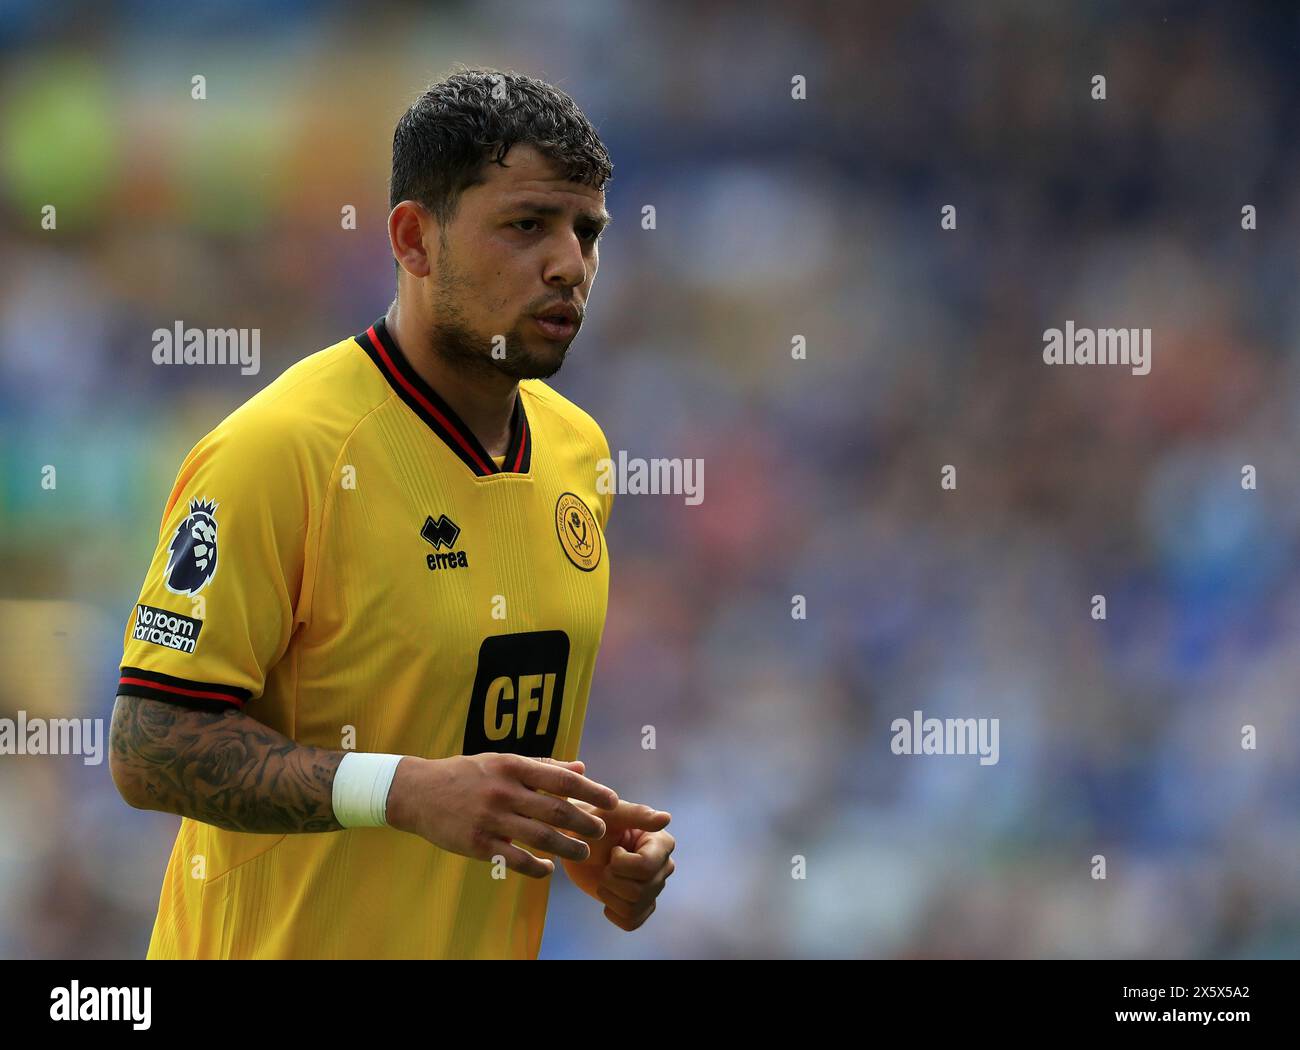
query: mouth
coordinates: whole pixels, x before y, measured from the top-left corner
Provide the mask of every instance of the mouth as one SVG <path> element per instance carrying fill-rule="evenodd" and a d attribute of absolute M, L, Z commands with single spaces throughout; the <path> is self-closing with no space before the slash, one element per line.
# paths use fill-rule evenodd
<path fill-rule="evenodd" d="M 579 314 L 574 306 L 568 304 L 549 308 L 540 314 L 534 315 L 532 319 L 547 338 L 555 340 L 565 340 L 572 339 L 580 326 Z"/>

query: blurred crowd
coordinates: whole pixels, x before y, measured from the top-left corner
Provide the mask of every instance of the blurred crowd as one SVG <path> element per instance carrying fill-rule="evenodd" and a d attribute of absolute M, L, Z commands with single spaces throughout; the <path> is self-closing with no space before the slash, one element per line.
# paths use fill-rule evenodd
<path fill-rule="evenodd" d="M 615 161 L 608 231 L 586 325 L 554 385 L 600 421 L 616 454 L 704 459 L 704 502 L 668 495 L 617 496 L 610 528 L 611 606 L 581 749 L 590 776 L 672 814 L 678 867 L 648 924 L 630 936 L 602 919 L 600 906 L 555 876 L 543 957 L 1194 957 L 1295 956 L 1300 949 L 1300 482 L 1294 455 L 1300 435 L 1300 139 L 1300 15 L 1246 5 L 806 4 L 579 2 L 447 4 L 242 3 L 187 12 L 149 1 L 55 8 L 33 1 L 4 4 L 0 30 L 0 656 L 0 715 L 108 717 L 126 625 L 178 465 L 199 436 L 295 360 L 368 326 L 394 293 L 385 226 L 392 125 L 413 96 L 457 62 L 526 71 L 569 91 L 599 129 Z M 102 767 L 70 759 L 0 757 L 0 957 L 142 956 L 178 817 L 128 810 Z M 185 325 L 261 328 L 262 372 L 154 366 L 151 331 Z M 1152 328 L 1152 371 L 1043 364 L 1043 330 L 1076 325 Z M 891 721 L 913 714 L 1000 719 L 1000 760 L 891 754 Z"/>

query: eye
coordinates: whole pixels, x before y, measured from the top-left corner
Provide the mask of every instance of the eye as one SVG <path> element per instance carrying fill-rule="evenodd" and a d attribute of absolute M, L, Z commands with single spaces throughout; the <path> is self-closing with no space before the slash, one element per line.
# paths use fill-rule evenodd
<path fill-rule="evenodd" d="M 594 227 L 588 227 L 580 231 L 582 237 L 590 243 L 596 243 L 600 237 L 601 231 Z"/>
<path fill-rule="evenodd" d="M 518 220 L 510 224 L 518 228 L 522 227 L 525 224 L 531 224 L 535 228 L 540 228 L 540 224 L 537 219 L 527 218 L 529 219 Z M 527 230 L 523 230 L 522 232 L 533 232 L 532 228 Z"/>

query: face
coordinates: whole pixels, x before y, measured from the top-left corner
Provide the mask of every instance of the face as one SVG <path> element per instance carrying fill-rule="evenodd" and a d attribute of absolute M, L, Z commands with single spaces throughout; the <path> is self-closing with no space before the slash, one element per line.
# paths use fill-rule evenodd
<path fill-rule="evenodd" d="M 488 162 L 482 174 L 483 181 L 462 192 L 455 215 L 439 237 L 436 223 L 426 223 L 422 240 L 432 263 L 426 285 L 434 349 L 445 359 L 474 374 L 496 372 L 517 379 L 549 377 L 558 371 L 580 326 L 598 263 L 598 239 L 607 220 L 603 192 L 561 177 L 555 165 L 532 146 L 512 146 L 505 158 L 506 167 Z"/>

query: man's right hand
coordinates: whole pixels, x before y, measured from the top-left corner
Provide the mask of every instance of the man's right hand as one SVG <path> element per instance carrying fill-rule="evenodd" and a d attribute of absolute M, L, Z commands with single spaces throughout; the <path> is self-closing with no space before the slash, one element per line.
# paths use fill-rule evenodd
<path fill-rule="evenodd" d="M 387 800 L 387 821 L 392 828 L 413 833 L 448 851 L 485 861 L 501 854 L 508 868 L 530 877 L 543 878 L 554 872 L 554 861 L 534 856 L 510 840 L 574 861 L 585 861 L 591 852 L 587 843 L 556 830 L 566 829 L 591 840 L 600 840 L 607 830 L 602 819 L 571 804 L 569 798 L 582 800 L 601 810 L 615 810 L 619 801 L 615 791 L 582 775 L 583 763 L 502 753 L 483 753 L 439 759 L 403 757 L 395 772 Z"/>

